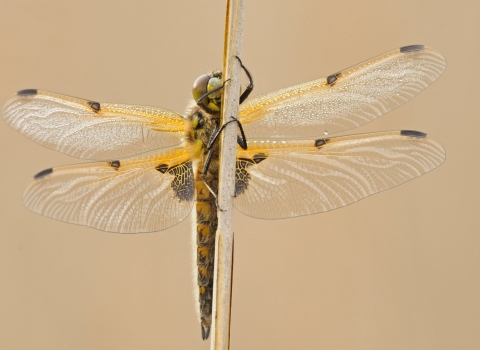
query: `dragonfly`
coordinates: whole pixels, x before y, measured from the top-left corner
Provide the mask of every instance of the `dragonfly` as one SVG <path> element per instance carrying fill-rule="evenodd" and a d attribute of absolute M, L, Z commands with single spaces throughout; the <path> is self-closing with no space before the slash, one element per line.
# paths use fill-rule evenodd
<path fill-rule="evenodd" d="M 31 211 L 60 221 L 88 226 L 99 230 L 123 233 L 139 233 L 165 230 L 181 222 L 191 213 L 196 224 L 192 234 L 197 245 L 196 251 L 198 311 L 203 339 L 208 339 L 211 328 L 215 234 L 218 222 L 216 200 L 218 191 L 219 145 L 215 140 L 220 130 L 221 91 L 224 83 L 221 71 L 214 72 L 197 78 L 193 87 L 194 100 L 183 115 L 163 108 L 104 103 L 33 89 L 22 90 L 6 102 L 3 108 L 3 117 L 7 124 L 37 143 L 72 156 L 97 161 L 82 164 L 49 168 L 36 174 L 23 192 L 23 203 Z M 445 58 L 434 49 L 423 45 L 411 45 L 396 49 L 320 79 L 271 92 L 246 100 L 253 88 L 253 80 L 248 70 L 241 64 L 251 83 L 242 94 L 237 122 L 244 128 L 238 140 L 235 176 L 235 208 L 249 216 L 262 219 L 290 218 L 324 212 L 345 206 L 418 177 L 438 167 L 445 160 L 445 152 L 441 144 L 425 133 L 411 130 L 388 131 L 335 137 L 331 135 L 361 126 L 407 102 L 426 88 L 442 74 L 446 66 Z"/>

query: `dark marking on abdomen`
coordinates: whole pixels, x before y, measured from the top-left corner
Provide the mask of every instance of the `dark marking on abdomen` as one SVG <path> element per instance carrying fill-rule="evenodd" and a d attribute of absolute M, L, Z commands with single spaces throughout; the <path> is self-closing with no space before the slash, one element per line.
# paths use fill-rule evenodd
<path fill-rule="evenodd" d="M 412 137 L 419 138 L 424 138 L 428 135 L 422 132 L 409 130 L 402 130 L 399 135 Z"/>
<path fill-rule="evenodd" d="M 38 180 L 41 179 L 46 176 L 52 173 L 53 172 L 53 168 L 50 168 L 43 170 L 38 173 L 35 176 L 34 174 L 34 179 Z"/>
<path fill-rule="evenodd" d="M 88 103 L 91 108 L 96 112 L 100 111 L 100 103 L 91 101 L 88 102 Z"/>
<path fill-rule="evenodd" d="M 424 49 L 424 45 L 411 45 L 409 46 L 405 46 L 400 48 L 400 52 L 405 53 L 416 52 L 420 51 Z"/>
<path fill-rule="evenodd" d="M 17 95 L 22 96 L 27 96 L 36 95 L 38 93 L 37 89 L 25 89 L 17 92 Z"/>

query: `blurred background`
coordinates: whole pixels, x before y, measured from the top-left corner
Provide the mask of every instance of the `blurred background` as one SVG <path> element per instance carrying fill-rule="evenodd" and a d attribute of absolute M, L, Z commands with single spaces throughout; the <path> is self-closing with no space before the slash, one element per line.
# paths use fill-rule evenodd
<path fill-rule="evenodd" d="M 235 213 L 235 256 L 231 340 L 231 349 L 480 349 L 480 226 L 478 218 L 480 187 L 479 175 L 480 121 L 479 109 L 480 3 L 471 1 L 366 0 L 361 2 L 297 0 L 283 1 L 246 1 L 242 60 L 255 76 L 254 95 L 326 76 L 389 50 L 414 43 L 433 46 L 447 58 L 447 71 L 431 86 L 411 102 L 352 133 L 407 129 L 425 131 L 445 145 L 447 161 L 434 171 L 418 179 L 333 212 L 290 220 L 262 221 Z M 32 143 L 0 121 L 1 169 L 0 176 L 0 349 L 208 349 L 211 343 L 202 341 L 193 300 L 190 219 L 162 233 L 121 235 L 58 222 L 29 212 L 21 204 L 22 191 L 32 175 L 45 168 L 82 162 Z M 47 1 L 2 1 L 0 14 L 0 100 L 2 104 L 18 89 L 37 88 L 103 102 L 159 106 L 182 112 L 190 97 L 192 83 L 199 75 L 222 67 L 225 1 L 100 1 L 67 2 L 57 0 Z"/>

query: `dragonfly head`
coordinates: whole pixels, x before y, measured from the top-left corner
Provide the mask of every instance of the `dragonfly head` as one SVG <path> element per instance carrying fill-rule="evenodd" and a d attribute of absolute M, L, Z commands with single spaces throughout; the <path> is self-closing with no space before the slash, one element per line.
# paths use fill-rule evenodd
<path fill-rule="evenodd" d="M 211 74 L 205 74 L 201 76 L 196 79 L 193 85 L 192 92 L 194 98 L 196 102 L 210 110 L 216 112 L 220 110 L 221 103 L 222 83 L 222 71 L 215 71 Z"/>

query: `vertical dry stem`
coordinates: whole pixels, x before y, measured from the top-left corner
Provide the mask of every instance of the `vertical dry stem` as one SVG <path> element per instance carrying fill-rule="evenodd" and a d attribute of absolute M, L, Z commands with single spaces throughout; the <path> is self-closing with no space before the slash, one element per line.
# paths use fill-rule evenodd
<path fill-rule="evenodd" d="M 219 196 L 218 204 L 222 210 L 218 212 L 218 227 L 216 235 L 216 252 L 214 278 L 214 295 L 212 315 L 213 319 L 211 341 L 211 349 L 219 350 L 229 349 L 230 335 L 231 288 L 232 284 L 233 260 L 233 202 L 235 182 L 236 147 L 237 127 L 236 123 L 230 123 L 224 130 L 222 137 L 220 161 Z M 224 80 L 229 79 L 224 88 L 222 118 L 224 123 L 230 120 L 232 116 L 237 117 L 238 112 L 240 89 L 240 65 L 235 56 L 240 56 L 243 26 L 243 20 L 244 0 L 227 0 L 224 58 Z"/>

